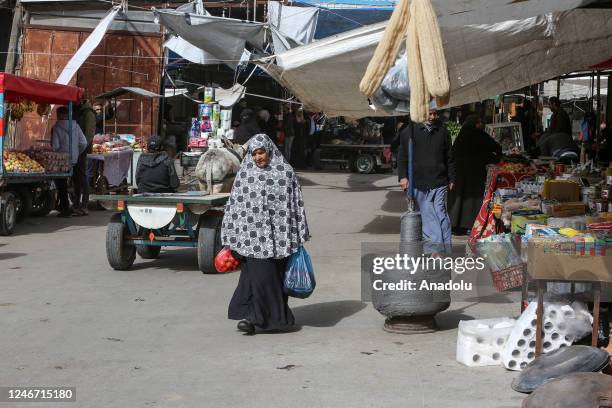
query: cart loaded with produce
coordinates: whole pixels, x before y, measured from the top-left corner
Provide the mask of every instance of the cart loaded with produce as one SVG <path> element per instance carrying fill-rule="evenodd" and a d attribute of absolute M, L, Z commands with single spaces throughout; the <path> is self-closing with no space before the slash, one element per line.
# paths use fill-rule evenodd
<path fill-rule="evenodd" d="M 54 152 L 51 143 L 51 130 L 56 120 L 51 105 L 68 105 L 69 118 L 72 118 L 72 104 L 79 101 L 83 92 L 81 88 L 56 84 L 22 77 L 0 72 L 0 158 L 0 235 L 9 235 L 14 231 L 17 221 L 27 216 L 44 216 L 55 208 L 55 193 L 54 180 L 70 177 L 72 169 L 70 153 Z"/>

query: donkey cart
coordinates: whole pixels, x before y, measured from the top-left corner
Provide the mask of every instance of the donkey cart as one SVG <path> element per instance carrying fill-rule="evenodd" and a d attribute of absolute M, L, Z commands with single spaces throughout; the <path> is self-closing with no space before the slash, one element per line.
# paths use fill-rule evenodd
<path fill-rule="evenodd" d="M 106 243 L 107 260 L 114 270 L 127 270 L 134 264 L 136 253 L 143 259 L 154 259 L 158 257 L 162 247 L 189 247 L 196 248 L 199 269 L 204 273 L 212 274 L 217 273 L 214 264 L 214 258 L 221 248 L 220 236 L 224 205 L 230 194 L 208 194 L 204 192 L 188 192 L 186 193 L 172 193 L 121 195 L 94 195 L 90 199 L 105 203 L 104 207 L 116 209 L 107 226 Z"/>

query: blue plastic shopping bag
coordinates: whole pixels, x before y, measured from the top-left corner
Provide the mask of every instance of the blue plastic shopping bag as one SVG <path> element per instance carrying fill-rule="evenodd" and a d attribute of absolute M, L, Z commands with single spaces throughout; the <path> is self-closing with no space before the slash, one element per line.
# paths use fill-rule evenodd
<path fill-rule="evenodd" d="M 289 296 L 299 298 L 306 298 L 311 295 L 314 290 L 316 285 L 314 272 L 310 257 L 302 245 L 296 253 L 292 254 L 288 259 L 283 283 L 284 283 L 284 291 Z"/>

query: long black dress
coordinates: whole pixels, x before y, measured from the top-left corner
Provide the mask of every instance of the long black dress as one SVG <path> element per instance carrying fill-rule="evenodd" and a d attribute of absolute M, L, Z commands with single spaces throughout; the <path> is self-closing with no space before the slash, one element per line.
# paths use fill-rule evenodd
<path fill-rule="evenodd" d="M 230 302 L 228 313 L 228 318 L 234 320 L 241 320 L 246 319 L 259 328 L 266 330 L 282 330 L 294 325 L 294 317 L 287 303 L 288 297 L 284 294 L 282 282 L 286 264 L 285 259 L 262 259 L 247 257 L 243 260 L 238 285 Z"/>
<path fill-rule="evenodd" d="M 502 151 L 502 147 L 484 131 L 474 127 L 463 127 L 452 148 L 452 153 L 455 159 L 456 171 L 456 179 L 454 189 L 449 192 L 448 200 L 449 214 L 453 228 L 471 229 L 482 204 L 485 190 L 486 174 L 486 165 L 499 161 Z"/>

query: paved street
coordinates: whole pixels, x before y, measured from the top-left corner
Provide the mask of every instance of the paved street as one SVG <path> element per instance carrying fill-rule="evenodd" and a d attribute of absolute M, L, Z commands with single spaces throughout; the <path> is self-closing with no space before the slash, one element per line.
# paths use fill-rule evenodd
<path fill-rule="evenodd" d="M 290 303 L 300 327 L 293 333 L 245 336 L 235 331 L 236 322 L 227 319 L 227 306 L 238 279 L 238 273 L 223 275 L 204 275 L 198 271 L 195 250 L 164 250 L 159 260 L 147 261 L 138 258 L 132 270 L 124 272 L 110 270 L 105 255 L 105 225 L 111 214 L 92 210 L 90 217 L 29 219 L 18 226 L 14 237 L 0 237 L 0 299 L 1 349 L 0 385 L 45 386 L 56 385 L 77 386 L 77 402 L 63 405 L 67 407 L 190 407 L 305 407 L 396 407 L 517 408 L 524 397 L 509 388 L 515 374 L 500 367 L 466 368 L 455 361 L 456 329 L 459 319 L 517 316 L 518 301 L 502 296 L 489 299 L 494 303 L 454 302 L 449 310 L 438 316 L 439 333 L 407 336 L 383 332 L 383 318 L 371 305 L 360 301 L 360 242 L 399 240 L 399 216 L 406 206 L 393 175 L 352 175 L 348 173 L 305 172 L 301 175 L 312 239 L 307 248 L 313 258 L 318 286 L 313 296 L 306 300 L 292 299 Z M 42 404 L 18 404 L 20 408 Z"/>

